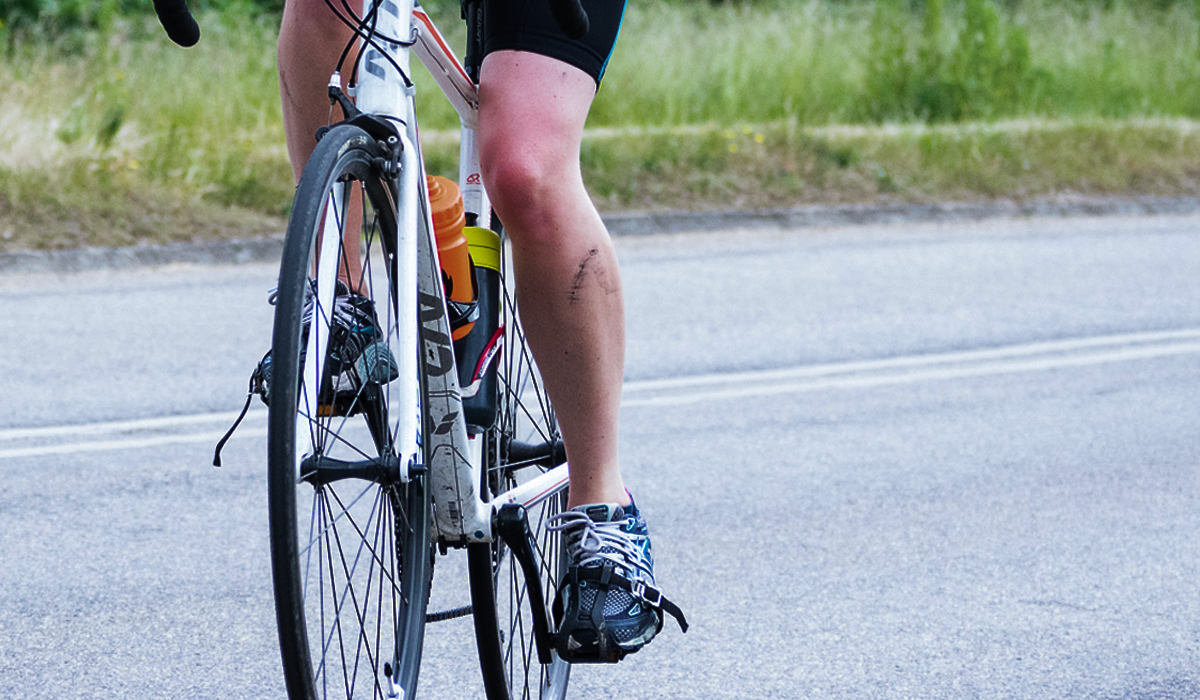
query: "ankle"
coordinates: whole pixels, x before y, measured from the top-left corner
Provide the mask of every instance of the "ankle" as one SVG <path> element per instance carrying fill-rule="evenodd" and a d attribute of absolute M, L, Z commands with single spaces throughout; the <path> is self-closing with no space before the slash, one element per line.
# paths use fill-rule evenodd
<path fill-rule="evenodd" d="M 568 509 L 586 505 L 602 503 L 613 503 L 623 507 L 630 506 L 634 502 L 631 495 L 624 486 L 619 484 L 616 488 L 606 488 L 600 489 L 571 487 L 568 492 Z"/>

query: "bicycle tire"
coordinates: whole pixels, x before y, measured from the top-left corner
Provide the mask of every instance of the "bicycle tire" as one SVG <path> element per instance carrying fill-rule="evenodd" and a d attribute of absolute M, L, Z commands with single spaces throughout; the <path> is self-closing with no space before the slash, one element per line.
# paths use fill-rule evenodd
<path fill-rule="evenodd" d="M 330 320 L 334 315 L 314 292 L 310 275 L 333 264 L 366 297 L 373 300 L 378 329 L 390 347 L 395 338 L 394 269 L 387 258 L 397 223 L 395 191 L 373 166 L 381 154 L 374 139 L 358 128 L 342 125 L 330 131 L 319 141 L 301 177 L 288 227 L 277 291 L 269 396 L 268 495 L 272 565 L 282 664 L 289 697 L 294 700 L 386 698 L 393 682 L 412 698 L 417 682 L 432 568 L 429 495 L 425 478 L 418 474 L 405 483 L 398 478 L 395 425 L 387 415 L 387 394 L 418 382 L 424 400 L 424 363 L 417 363 L 419 376 L 365 383 L 349 391 L 332 389 L 331 376 L 323 377 L 318 391 L 306 390 L 303 355 L 311 333 L 333 346 Z M 368 474 L 334 477 L 309 467 L 309 477 L 297 478 L 306 450 L 310 459 L 339 459 L 379 466 Z M 347 232 L 347 210 L 362 206 L 362 232 Z M 336 254 L 321 246 L 329 236 L 337 236 Z M 328 376 L 334 363 L 328 348 L 323 363 Z M 308 330 L 304 324 L 306 296 L 311 297 Z M 309 407 L 315 393 L 319 407 Z"/>
<path fill-rule="evenodd" d="M 571 666 L 552 652 L 552 663 L 541 665 L 533 636 L 526 585 L 521 568 L 501 541 L 468 545 L 468 565 L 478 652 L 488 700 L 559 699 L 565 696 Z M 507 266 L 502 264 L 502 322 L 505 328 L 504 350 L 498 369 L 499 381 L 498 414 L 495 427 L 488 431 L 483 452 L 482 491 L 489 499 L 522 481 L 565 461 L 559 430 L 535 363 L 524 339 L 510 285 L 505 284 Z M 559 535 L 546 530 L 546 519 L 566 507 L 566 485 L 527 511 L 546 602 L 553 601 L 566 563 Z M 550 455 L 536 463 L 527 460 L 530 452 Z M 523 444 L 526 457 L 517 457 L 515 446 Z"/>

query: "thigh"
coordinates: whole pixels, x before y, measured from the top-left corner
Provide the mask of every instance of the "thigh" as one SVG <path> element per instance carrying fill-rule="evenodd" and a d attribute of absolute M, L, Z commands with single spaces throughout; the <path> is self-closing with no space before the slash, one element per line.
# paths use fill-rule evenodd
<path fill-rule="evenodd" d="M 483 64 L 480 93 L 479 144 L 483 177 L 494 206 L 514 239 L 520 234 L 530 234 L 541 230 L 539 224 L 554 219 L 552 211 L 569 202 L 587 201 L 578 164 L 583 128 L 596 87 L 592 78 L 581 70 L 541 55 L 511 51 L 501 51 L 488 55 Z"/>
<path fill-rule="evenodd" d="M 480 96 L 480 136 L 485 146 L 500 140 L 520 140 L 517 153 L 542 154 L 548 158 L 577 156 L 579 143 L 590 107 L 595 94 L 595 83 L 584 71 L 547 56 L 525 52 L 504 50 L 491 53 L 485 58 L 481 73 Z"/>

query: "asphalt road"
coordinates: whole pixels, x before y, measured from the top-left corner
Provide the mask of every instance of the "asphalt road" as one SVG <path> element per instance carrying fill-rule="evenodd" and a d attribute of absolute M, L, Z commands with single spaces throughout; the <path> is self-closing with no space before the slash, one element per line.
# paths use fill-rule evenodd
<path fill-rule="evenodd" d="M 651 521 L 661 584 L 684 607 L 693 626 L 686 636 L 669 626 L 650 647 L 618 666 L 576 668 L 572 698 L 1200 698 L 1200 227 L 1200 216 L 1163 216 L 684 234 L 620 239 L 630 336 L 622 447 L 626 476 Z M 0 279 L 0 698 L 282 698 L 267 558 L 264 414 L 256 409 L 215 470 L 210 449 L 244 399 L 247 376 L 268 344 L 274 266 L 176 267 Z M 420 697 L 478 697 L 468 620 L 431 628 Z M 439 605 L 462 602 L 461 561 L 441 561 L 434 582 Z"/>

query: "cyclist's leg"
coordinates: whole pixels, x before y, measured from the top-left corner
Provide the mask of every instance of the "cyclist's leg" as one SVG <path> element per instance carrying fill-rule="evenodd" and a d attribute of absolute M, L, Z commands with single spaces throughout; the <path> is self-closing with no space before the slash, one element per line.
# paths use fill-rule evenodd
<path fill-rule="evenodd" d="M 624 358 L 624 310 L 620 277 L 612 242 L 583 185 L 578 157 L 583 125 L 597 86 L 593 78 L 580 69 L 547 57 L 525 52 L 498 51 L 485 58 L 481 75 L 480 138 L 484 177 L 495 207 L 512 240 L 519 301 L 527 336 L 551 397 L 566 443 L 571 473 L 570 506 L 594 502 L 629 504 L 620 474 L 617 451 L 617 426 Z"/>
<path fill-rule="evenodd" d="M 336 19 L 323 0 L 288 0 L 285 4 L 278 43 L 278 63 L 284 123 L 290 160 L 297 181 L 315 146 L 314 136 L 318 128 L 328 123 L 330 115 L 327 89 L 329 78 L 343 49 L 352 36 L 351 30 Z"/>
<path fill-rule="evenodd" d="M 319 128 L 329 124 L 331 115 L 328 93 L 329 79 L 343 49 L 353 36 L 352 31 L 337 19 L 323 0 L 288 0 L 284 7 L 277 50 L 283 116 L 289 157 L 297 183 L 316 144 L 315 135 Z M 355 190 L 349 211 L 350 215 L 346 230 L 359 230 L 361 214 L 358 194 Z M 361 284 L 360 271 L 351 268 L 339 270 L 339 275 L 351 289 L 358 290 Z M 350 259 L 357 258 L 359 241 L 353 238 L 344 242 Z"/>
<path fill-rule="evenodd" d="M 569 511 L 553 517 L 554 529 L 562 531 L 570 563 L 556 602 L 560 624 L 557 645 L 560 657 L 574 661 L 615 661 L 645 645 L 661 629 L 662 609 L 677 614 L 678 609 L 653 595 L 654 578 L 647 524 L 623 487 L 617 456 L 617 427 L 624 358 L 624 315 L 622 291 L 615 253 L 607 232 L 582 183 L 579 154 L 584 122 L 595 92 L 595 77 L 586 71 L 539 54 L 500 49 L 488 55 L 483 64 L 480 99 L 480 145 L 484 177 L 497 212 L 511 235 L 521 319 L 558 417 L 570 465 Z"/>

